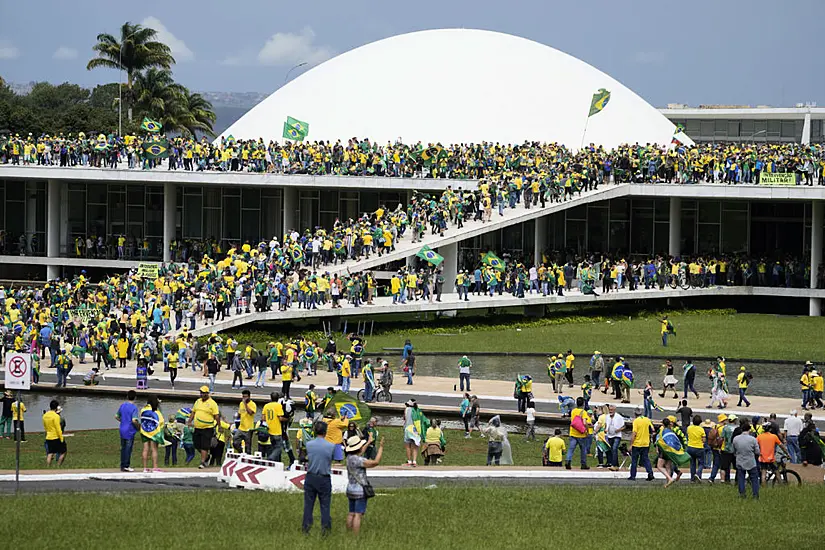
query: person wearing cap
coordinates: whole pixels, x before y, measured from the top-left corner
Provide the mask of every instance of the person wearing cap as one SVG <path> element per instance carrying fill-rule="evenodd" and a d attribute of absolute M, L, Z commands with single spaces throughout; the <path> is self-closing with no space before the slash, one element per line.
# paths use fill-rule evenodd
<path fill-rule="evenodd" d="M 815 408 L 823 408 L 825 405 L 823 402 L 823 390 L 825 390 L 825 378 L 815 369 L 811 371 L 812 385 L 812 399 Z"/>
<path fill-rule="evenodd" d="M 194 429 L 193 438 L 193 442 L 196 449 L 200 451 L 201 455 L 201 462 L 198 469 L 203 469 L 207 467 L 212 444 L 212 440 L 215 435 L 215 428 L 220 421 L 220 412 L 216 403 L 210 396 L 210 388 L 207 386 L 200 386 L 200 398 L 194 402 L 188 421 L 188 425 Z"/>
<path fill-rule="evenodd" d="M 800 379 L 800 385 L 802 396 L 802 404 L 801 406 L 802 410 L 808 410 L 808 405 L 811 401 L 811 395 L 813 387 L 813 381 L 811 376 L 812 366 L 811 362 L 807 361 Z"/>
<path fill-rule="evenodd" d="M 733 446 L 733 440 L 738 422 L 738 418 L 735 414 L 731 414 L 726 417 L 727 422 L 724 426 L 721 433 L 723 444 L 720 450 L 720 468 L 723 473 L 723 483 L 730 483 L 730 470 L 735 467 L 735 456 Z M 720 414 L 719 421 L 724 422 L 723 415 Z"/>
<path fill-rule="evenodd" d="M 601 375 L 604 369 L 604 359 L 599 351 L 595 350 L 590 360 L 590 375 L 592 383 L 595 388 L 599 388 L 601 380 Z"/>
<path fill-rule="evenodd" d="M 383 436 L 378 445 L 378 449 L 375 459 L 368 459 L 363 456 L 371 441 L 357 436 L 353 436 L 347 439 L 346 445 L 348 481 L 346 492 L 349 503 L 349 512 L 346 525 L 348 530 L 355 535 L 359 534 L 362 520 L 367 508 L 367 499 L 375 493 L 367 478 L 366 469 L 380 465 L 383 453 L 384 441 Z"/>
<path fill-rule="evenodd" d="M 634 412 L 635 416 L 632 426 L 631 441 L 631 463 L 629 480 L 635 480 L 638 466 L 642 464 L 647 474 L 647 480 L 651 481 L 655 478 L 649 456 L 651 437 L 654 430 L 651 420 L 647 417 L 643 415 L 643 410 L 637 406 Z"/>

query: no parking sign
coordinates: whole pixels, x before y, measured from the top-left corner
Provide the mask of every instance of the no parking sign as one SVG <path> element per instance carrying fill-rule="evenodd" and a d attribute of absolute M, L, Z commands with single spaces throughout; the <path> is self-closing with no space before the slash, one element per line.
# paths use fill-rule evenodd
<path fill-rule="evenodd" d="M 12 352 L 7 354 L 5 366 L 5 389 L 30 390 L 31 382 L 31 356 L 27 353 L 16 353 Z"/>

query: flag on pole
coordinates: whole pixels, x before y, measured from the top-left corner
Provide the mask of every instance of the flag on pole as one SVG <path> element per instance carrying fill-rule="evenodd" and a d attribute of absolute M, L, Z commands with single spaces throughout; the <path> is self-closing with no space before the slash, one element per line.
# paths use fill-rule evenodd
<path fill-rule="evenodd" d="M 308 123 L 299 120 L 288 116 L 283 128 L 283 138 L 298 141 L 302 141 L 308 136 L 309 128 Z"/>
<path fill-rule="evenodd" d="M 144 117 L 144 118 L 141 124 L 141 128 L 146 131 L 152 133 L 156 133 L 161 131 L 162 125 L 158 122 L 148 118 L 149 117 Z"/>
<path fill-rule="evenodd" d="M 607 90 L 601 87 L 593 96 L 591 102 L 588 118 L 589 117 L 602 111 L 607 105 L 610 99 L 611 93 Z"/>
<path fill-rule="evenodd" d="M 488 251 L 482 259 L 482 263 L 490 267 L 499 271 L 505 271 L 505 264 L 503 260 L 502 260 L 491 251 Z"/>
<path fill-rule="evenodd" d="M 435 267 L 441 264 L 444 260 L 444 258 L 431 249 L 429 246 L 425 245 L 416 255 L 418 257 L 426 261 Z"/>

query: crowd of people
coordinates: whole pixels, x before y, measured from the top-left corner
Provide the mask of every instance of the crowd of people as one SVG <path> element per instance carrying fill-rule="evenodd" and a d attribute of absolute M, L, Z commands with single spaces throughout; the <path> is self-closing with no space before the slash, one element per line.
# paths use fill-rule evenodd
<path fill-rule="evenodd" d="M 538 177 L 572 177 L 577 180 L 613 178 L 617 181 L 758 183 L 762 172 L 796 172 L 798 184 L 825 183 L 825 149 L 819 144 L 801 146 L 797 144 L 709 143 L 686 147 L 680 144 L 625 144 L 611 150 L 592 144 L 576 152 L 556 143 L 525 142 L 521 144 L 503 144 L 488 142 L 460 144 L 421 143 L 405 144 L 400 140 L 382 145 L 368 139 L 351 138 L 345 141 L 292 141 L 264 143 L 263 139 L 238 139 L 228 135 L 215 142 L 154 134 L 117 136 L 110 134 L 7 135 L 0 143 L 0 163 L 23 165 L 155 168 L 160 164 L 155 153 L 144 154 L 143 143 L 163 142 L 168 156 L 165 166 L 167 170 L 268 172 L 294 174 L 475 179 L 495 177 L 512 170 L 524 170 Z"/>

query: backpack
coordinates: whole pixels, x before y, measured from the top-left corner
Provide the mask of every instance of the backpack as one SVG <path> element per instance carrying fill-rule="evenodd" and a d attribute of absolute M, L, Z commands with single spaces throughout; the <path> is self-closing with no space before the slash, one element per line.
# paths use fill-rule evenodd
<path fill-rule="evenodd" d="M 722 447 L 724 440 L 722 436 L 718 427 L 715 427 L 710 430 L 708 434 L 707 439 L 708 444 L 711 449 L 719 449 Z"/>

